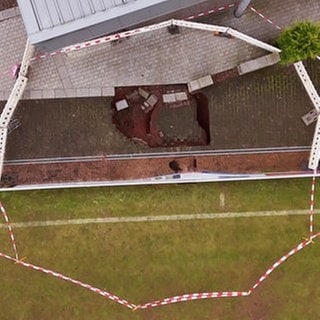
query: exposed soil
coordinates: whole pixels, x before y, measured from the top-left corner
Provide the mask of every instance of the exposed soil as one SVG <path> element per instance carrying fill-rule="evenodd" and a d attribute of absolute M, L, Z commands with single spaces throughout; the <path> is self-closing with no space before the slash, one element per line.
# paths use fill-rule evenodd
<path fill-rule="evenodd" d="M 296 172 L 306 172 L 309 152 L 297 152 L 293 153 L 274 153 L 264 154 L 242 155 L 185 157 L 181 158 L 162 158 L 119 160 L 108 160 L 108 158 L 99 161 L 68 163 L 62 163 L 34 165 L 4 165 L 3 178 L 14 177 L 11 181 L 11 185 L 67 182 L 96 181 L 124 180 L 145 178 L 173 174 L 174 170 L 169 165 L 171 161 L 176 160 L 182 172 L 198 172 L 237 173 L 263 173 L 277 174 L 281 172 L 295 171 Z"/>
<path fill-rule="evenodd" d="M 188 90 L 186 85 L 170 85 L 166 86 L 130 87 L 117 88 L 114 100 L 114 105 L 120 102 L 125 103 L 128 107 L 122 110 L 118 110 L 114 107 L 113 120 L 118 130 L 131 140 L 140 142 L 151 147 L 171 147 L 184 146 L 207 145 L 210 139 L 209 127 L 208 118 L 208 101 L 204 98 L 201 99 L 201 94 L 193 95 L 189 94 Z M 166 102 L 165 97 L 173 98 L 174 101 Z M 182 95 L 182 99 L 176 101 L 176 96 Z M 149 99 L 153 100 L 152 106 L 148 104 Z"/>

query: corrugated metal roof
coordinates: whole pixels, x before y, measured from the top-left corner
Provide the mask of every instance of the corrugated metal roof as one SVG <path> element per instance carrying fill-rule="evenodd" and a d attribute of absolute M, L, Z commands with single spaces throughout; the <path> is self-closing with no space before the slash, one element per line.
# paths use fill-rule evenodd
<path fill-rule="evenodd" d="M 208 0 L 17 0 L 30 42 L 46 51 L 50 51 L 70 45 L 122 30 L 181 9 L 207 1 Z"/>
<path fill-rule="evenodd" d="M 90 16 L 100 12 L 106 11 L 112 8 L 123 5 L 129 2 L 136 1 L 134 0 L 25 0 L 26 2 L 30 2 L 30 6 L 36 19 L 38 30 L 40 31 L 62 25 L 72 21 Z"/>

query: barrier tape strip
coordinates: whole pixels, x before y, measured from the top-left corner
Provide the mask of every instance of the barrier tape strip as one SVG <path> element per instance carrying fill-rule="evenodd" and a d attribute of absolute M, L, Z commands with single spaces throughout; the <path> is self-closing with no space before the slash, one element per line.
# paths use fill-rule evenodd
<path fill-rule="evenodd" d="M 265 281 L 270 274 L 283 263 L 290 257 L 310 244 L 316 237 L 320 236 L 320 233 L 314 235 L 300 243 L 285 255 L 283 256 L 270 267 L 258 280 L 252 287 L 250 291 L 250 293 L 254 290 L 259 286 L 260 286 L 263 281 Z"/>
<path fill-rule="evenodd" d="M 300 243 L 277 261 L 262 275 L 249 291 L 230 291 L 199 293 L 186 294 L 146 303 L 141 305 L 137 305 L 128 302 L 128 301 L 110 293 L 69 277 L 62 274 L 45 268 L 21 261 L 0 252 L 0 257 L 4 258 L 27 268 L 44 273 L 68 282 L 75 284 L 118 303 L 127 307 L 134 311 L 140 309 L 148 309 L 162 306 L 175 303 L 195 300 L 219 298 L 232 297 L 242 297 L 251 295 L 252 292 L 265 281 L 270 274 L 290 257 L 310 244 L 316 237 L 320 236 L 320 233 L 318 233 Z"/>
<path fill-rule="evenodd" d="M 249 7 L 251 10 L 252 11 L 260 17 L 275 27 L 279 30 L 283 29 L 278 25 L 273 22 L 273 21 L 268 18 L 263 14 L 254 8 L 255 7 L 250 6 Z"/>
<path fill-rule="evenodd" d="M 273 272 L 289 258 L 312 243 L 314 239 L 320 236 L 320 233 L 313 234 L 313 224 L 315 185 L 315 176 L 313 176 L 312 181 L 310 208 L 310 223 L 309 230 L 310 232 L 309 237 L 300 243 L 274 263 L 257 281 L 251 288 L 249 291 L 232 291 L 210 292 L 185 294 L 171 297 L 139 305 L 131 303 L 124 299 L 105 291 L 69 277 L 57 272 L 19 260 L 12 229 L 6 212 L 0 201 L 0 207 L 8 227 L 11 240 L 16 256 L 15 258 L 0 252 L 0 257 L 9 260 L 27 268 L 50 275 L 59 279 L 69 282 L 98 294 L 126 307 L 134 311 L 141 309 L 148 309 L 181 302 L 196 300 L 233 297 L 241 297 L 250 296 L 254 290 L 258 288 L 268 277 Z"/>
<path fill-rule="evenodd" d="M 41 60 L 60 54 L 68 53 L 93 46 L 99 45 L 103 43 L 106 43 L 124 38 L 138 34 L 139 34 L 160 29 L 165 27 L 171 25 L 171 20 L 170 20 L 159 23 L 131 30 L 118 33 L 103 37 L 77 44 L 62 48 L 56 51 L 38 55 L 33 57 L 30 61 Z"/>
<path fill-rule="evenodd" d="M 310 237 L 313 235 L 314 229 L 313 225 L 314 223 L 314 212 L 315 194 L 315 190 L 316 178 L 317 177 L 313 176 L 312 180 L 310 196 L 310 204 L 309 221 L 309 235 Z"/>
<path fill-rule="evenodd" d="M 318 233 L 300 243 L 277 261 L 262 275 L 249 291 L 227 291 L 217 292 L 195 293 L 181 295 L 146 303 L 141 305 L 137 305 L 128 302 L 128 301 L 117 296 L 77 280 L 75 280 L 60 273 L 18 260 L 0 252 L 0 257 L 1 257 L 14 262 L 27 268 L 47 274 L 72 283 L 94 292 L 111 300 L 127 307 L 133 310 L 144 309 L 148 309 L 176 303 L 195 300 L 219 298 L 232 297 L 243 297 L 251 295 L 252 292 L 266 280 L 269 275 L 290 257 L 310 244 L 316 237 L 320 236 L 320 233 Z"/>
<path fill-rule="evenodd" d="M 251 6 L 249 6 L 250 9 L 260 17 L 277 28 L 279 30 L 283 30 L 280 26 L 276 24 L 270 19 L 265 16 L 260 12 Z M 312 91 L 311 89 L 307 87 L 298 71 L 297 67 L 299 63 L 299 62 L 294 64 L 297 72 L 302 81 L 307 92 L 313 102 L 314 105 L 317 110 L 317 105 L 315 104 L 315 100 L 314 95 L 312 98 Z M 313 166 L 317 166 L 317 164 L 315 164 L 315 160 L 313 160 L 313 156 L 312 155 L 313 151 L 316 152 L 316 146 L 314 150 L 314 144 L 313 142 L 309 163 L 309 168 L 312 168 Z M 313 232 L 313 209 L 312 211 L 310 207 L 310 225 L 309 232 L 311 236 Z M 316 56 L 316 60 L 317 58 L 320 62 L 320 56 Z M 304 68 L 302 62 L 300 61 L 302 67 Z M 317 124 L 318 127 L 319 122 L 319 118 Z M 316 136 L 316 134 L 314 138 L 315 140 Z M 318 94 L 315 91 L 316 95 Z"/>
<path fill-rule="evenodd" d="M 51 270 L 22 261 L 0 252 L 0 257 L 11 261 L 16 263 L 17 264 L 25 267 L 31 269 L 47 274 L 65 281 L 70 282 L 74 284 L 82 287 L 93 292 L 124 306 L 125 306 L 131 309 L 135 309 L 137 305 L 130 303 L 126 300 L 119 297 L 108 292 L 92 286 L 88 284 L 84 283 L 80 281 Z"/>
<path fill-rule="evenodd" d="M 42 60 L 49 58 L 53 56 L 78 50 L 92 46 L 117 40 L 124 38 L 144 32 L 156 30 L 152 27 L 157 25 L 151 25 L 119 33 L 114 34 L 109 36 L 99 38 L 60 49 L 53 52 L 41 54 L 32 57 L 31 62 L 35 61 Z M 231 3 L 231 4 L 219 7 L 218 7 L 183 18 L 183 20 L 191 20 L 195 19 L 225 10 L 226 10 L 235 6 L 235 3 Z M 16 74 L 16 69 L 19 65 L 18 61 L 16 64 L 9 68 L 1 74 L 9 77 L 14 79 Z"/>
<path fill-rule="evenodd" d="M 148 309 L 175 303 L 194 300 L 207 299 L 213 298 L 236 297 L 242 297 L 251 295 L 251 294 L 272 272 L 288 259 L 288 258 L 304 248 L 312 242 L 312 240 L 319 236 L 320 236 L 320 232 L 319 234 L 314 235 L 308 239 L 303 241 L 273 264 L 258 280 L 252 287 L 249 291 L 212 292 L 208 293 L 200 293 L 186 294 L 163 299 L 151 302 L 146 303 L 142 305 L 138 305 L 135 309 Z"/>
<path fill-rule="evenodd" d="M 231 297 L 241 297 L 250 295 L 250 293 L 248 292 L 240 292 L 234 291 L 236 292 L 230 291 L 231 292 L 226 291 L 228 292 L 217 292 L 201 293 L 183 294 L 185 295 L 175 296 L 170 298 L 166 298 L 162 300 L 158 300 L 153 302 L 149 302 L 142 305 L 137 306 L 136 310 L 137 309 L 148 309 L 162 306 L 175 303 L 195 300 L 208 299 L 218 298 Z"/>
<path fill-rule="evenodd" d="M 235 3 L 231 3 L 231 4 L 219 7 L 216 7 L 212 9 L 204 11 L 205 12 L 198 13 L 194 15 L 188 16 L 190 17 L 183 18 L 183 20 L 191 20 L 195 19 L 215 13 L 229 9 L 235 6 Z"/>
<path fill-rule="evenodd" d="M 170 20 L 164 22 L 147 26 L 118 33 L 88 41 L 74 45 L 69 46 L 53 52 L 38 55 L 33 57 L 31 61 L 43 60 L 50 57 L 64 53 L 68 53 L 93 46 L 99 45 L 103 43 L 107 43 L 110 42 L 131 36 L 159 29 L 168 25 L 170 25 Z M 184 18 L 182 20 L 191 20 L 196 19 L 200 17 L 205 16 L 231 8 L 235 6 L 235 3 L 215 8 Z"/>
<path fill-rule="evenodd" d="M 315 175 L 312 180 L 309 221 L 309 238 L 300 243 L 277 261 L 262 275 L 249 291 L 227 291 L 217 292 L 195 293 L 181 295 L 146 303 L 138 306 L 110 293 L 54 271 L 19 260 L 14 235 L 8 217 L 4 208 L 0 201 L 0 207 L 7 225 L 14 253 L 16 258 L 10 256 L 0 252 L 0 257 L 4 258 L 27 268 L 44 273 L 79 286 L 98 294 L 133 310 L 142 309 L 147 309 L 175 303 L 194 300 L 218 298 L 231 297 L 241 297 L 248 296 L 265 281 L 270 274 L 289 258 L 310 244 L 316 237 L 320 236 L 320 233 L 313 234 L 314 201 L 315 191 Z M 151 25 L 149 30 L 142 30 L 143 28 L 133 30 L 98 39 L 66 48 L 46 54 L 33 57 L 31 61 L 42 59 L 59 54 L 77 50 L 94 45 L 108 42 L 139 33 L 154 30 Z M 231 4 L 225 6 L 210 10 L 185 18 L 185 20 L 191 20 L 233 7 L 236 4 Z M 281 31 L 281 28 L 251 6 L 249 6 L 252 11 Z"/>
<path fill-rule="evenodd" d="M 17 248 L 14 235 L 13 230 L 12 228 L 5 209 L 4 208 L 1 202 L 0 203 L 0 208 L 7 226 L 9 234 L 11 241 L 12 246 L 15 256 L 17 260 L 19 259 L 18 254 Z"/>

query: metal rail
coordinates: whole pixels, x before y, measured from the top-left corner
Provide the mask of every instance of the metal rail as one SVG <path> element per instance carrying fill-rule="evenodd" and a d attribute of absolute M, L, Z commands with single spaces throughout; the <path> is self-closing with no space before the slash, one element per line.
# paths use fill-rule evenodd
<path fill-rule="evenodd" d="M 195 157 L 214 156 L 233 155 L 256 154 L 277 153 L 300 152 L 305 152 L 310 151 L 310 146 L 295 146 L 293 147 L 260 148 L 246 149 L 233 149 L 211 150 L 193 151 L 175 152 L 153 153 L 118 154 L 109 155 L 89 156 L 62 157 L 48 158 L 26 159 L 7 160 L 3 163 L 6 165 L 26 165 L 62 163 L 87 162 L 106 160 L 112 160 L 155 159 L 168 158 Z"/>
<path fill-rule="evenodd" d="M 157 177 L 148 179 L 132 180 L 103 181 L 94 181 L 80 182 L 43 184 L 25 185 L 21 185 L 9 188 L 0 188 L 0 192 L 15 191 L 47 190 L 56 189 L 84 188 L 94 187 L 127 186 L 169 184 L 199 183 L 216 182 L 250 181 L 284 179 L 309 178 L 315 176 L 319 178 L 320 174 L 315 174 L 312 172 L 297 172 L 295 173 L 288 173 L 269 175 L 261 175 L 249 176 L 251 175 L 244 176 L 238 175 L 238 177 L 226 177 L 218 176 L 210 178 L 208 175 L 204 174 L 203 178 L 192 179 L 188 178 L 183 178 L 177 179 L 173 177 L 170 180 L 166 177 Z"/>

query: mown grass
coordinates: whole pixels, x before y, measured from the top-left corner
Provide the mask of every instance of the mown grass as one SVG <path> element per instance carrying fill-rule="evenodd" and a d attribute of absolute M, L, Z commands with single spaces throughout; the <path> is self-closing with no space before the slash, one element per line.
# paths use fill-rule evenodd
<path fill-rule="evenodd" d="M 121 296 L 135 303 L 141 303 L 178 294 L 207 291 L 234 290 L 248 290 L 271 264 L 298 243 L 308 233 L 308 220 L 306 216 L 243 218 L 218 220 L 130 223 L 33 228 L 15 230 L 20 257 L 27 257 L 27 261 L 47 267 Z M 2 260 L 0 271 L 1 280 L 0 295 L 1 319 L 108 319 L 127 320 L 200 319 L 317 319 L 320 312 L 320 288 L 317 282 L 317 275 L 320 267 L 319 240 L 290 259 L 276 271 L 248 298 L 211 300 L 183 303 L 151 310 L 133 312 L 84 289 Z M 113 216 L 259 210 L 306 209 L 309 203 L 310 179 L 285 181 L 144 187 L 67 190 L 14 193 L 2 194 L 1 198 L 12 220 L 19 221 L 101 216 L 108 215 Z M 0 229 L 1 252 L 11 253 L 7 231 Z M 220 191 L 225 194 L 226 206 L 221 208 L 219 202 Z"/>
<path fill-rule="evenodd" d="M 16 234 L 21 257 L 27 257 L 27 261 L 44 266 L 110 291 L 136 303 L 140 303 L 173 295 L 194 292 L 228 290 L 248 290 L 263 272 L 277 259 L 298 243 L 306 233 L 307 229 L 306 217 L 302 216 L 289 217 L 242 218 L 214 221 L 197 221 L 117 224 L 113 225 L 86 225 L 82 226 L 17 229 Z M 320 289 L 317 283 L 317 276 L 320 265 L 318 242 L 313 246 L 308 247 L 280 267 L 251 297 L 238 299 L 228 299 L 192 302 L 163 307 L 157 309 L 134 312 L 78 287 L 5 261 L 1 261 L 0 305 L 3 319 L 180 319 L 260 319 L 316 319 L 320 311 L 319 297 Z M 7 243 L 7 233 L 1 230 L 1 243 Z M 10 248 L 6 246 L 1 249 L 10 252 Z"/>
<path fill-rule="evenodd" d="M 43 220 L 92 217 L 159 215 L 238 211 L 280 210 L 291 209 L 308 209 L 308 195 L 310 188 L 310 179 L 299 179 L 301 180 L 255 182 L 217 183 L 158 186 L 147 186 L 77 189 L 2 193 L 1 198 L 13 221 Z M 220 192 L 225 195 L 225 207 L 220 207 Z"/>

